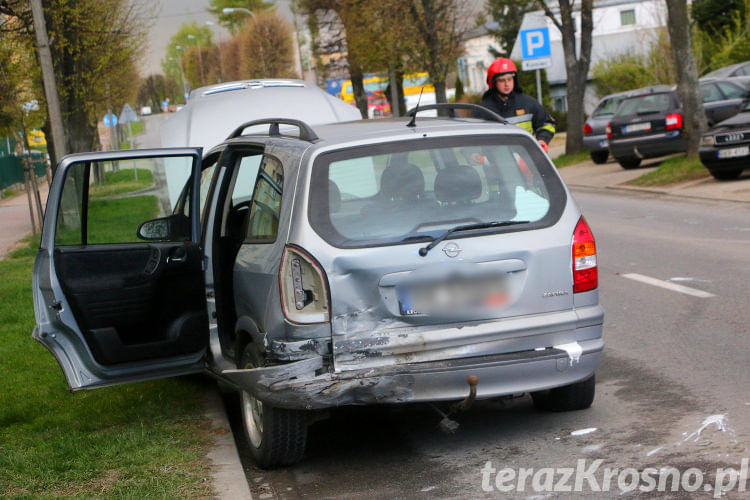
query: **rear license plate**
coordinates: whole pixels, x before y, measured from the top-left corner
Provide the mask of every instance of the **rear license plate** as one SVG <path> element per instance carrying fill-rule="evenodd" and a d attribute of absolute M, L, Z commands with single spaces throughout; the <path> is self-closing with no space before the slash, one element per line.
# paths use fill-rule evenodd
<path fill-rule="evenodd" d="M 623 126 L 623 133 L 632 133 L 642 131 L 646 131 L 651 130 L 651 122 L 646 122 L 644 123 L 639 123 Z"/>
<path fill-rule="evenodd" d="M 750 146 L 744 146 L 746 147 L 741 147 L 724 149 L 720 149 L 717 154 L 719 158 L 732 158 L 746 156 L 750 155 Z"/>
<path fill-rule="evenodd" d="M 461 279 L 443 283 L 426 284 L 398 289 L 397 293 L 401 315 L 408 316 L 430 314 L 449 314 L 471 310 L 504 307 L 508 301 L 508 291 L 506 275 L 493 275 L 480 279 Z"/>
<path fill-rule="evenodd" d="M 603 140 L 598 144 L 603 148 L 608 147 L 608 140 Z"/>

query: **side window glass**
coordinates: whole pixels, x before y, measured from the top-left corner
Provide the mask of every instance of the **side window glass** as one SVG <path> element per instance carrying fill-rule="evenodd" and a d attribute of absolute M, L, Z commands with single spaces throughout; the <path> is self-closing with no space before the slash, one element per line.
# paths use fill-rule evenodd
<path fill-rule="evenodd" d="M 75 164 L 68 168 L 62 194 L 62 200 L 57 220 L 56 245 L 74 245 L 131 243 L 145 241 L 182 241 L 190 239 L 190 227 L 189 208 L 180 211 L 181 193 L 191 176 L 193 157 L 151 157 Z"/>
<path fill-rule="evenodd" d="M 700 88 L 704 104 L 705 103 L 718 101 L 724 99 L 715 85 L 711 84 L 705 84 L 700 86 Z"/>
<path fill-rule="evenodd" d="M 204 216 L 204 211 L 215 168 L 218 162 L 218 156 L 208 167 L 203 169 L 201 173 L 199 196 L 199 211 L 202 220 Z"/>
<path fill-rule="evenodd" d="M 263 156 L 261 153 L 251 153 L 253 154 L 241 157 L 238 167 L 238 172 L 235 181 L 231 199 L 232 201 L 232 207 L 242 203 L 249 203 L 251 199 L 254 185 Z"/>
<path fill-rule="evenodd" d="M 729 83 L 723 82 L 718 82 L 717 84 L 720 88 L 726 99 L 733 99 L 745 97 L 746 91 L 739 87 Z"/>
<path fill-rule="evenodd" d="M 276 239 L 278 229 L 284 178 L 282 164 L 278 159 L 270 156 L 264 156 L 255 185 L 250 212 L 246 242 L 270 242 Z"/>

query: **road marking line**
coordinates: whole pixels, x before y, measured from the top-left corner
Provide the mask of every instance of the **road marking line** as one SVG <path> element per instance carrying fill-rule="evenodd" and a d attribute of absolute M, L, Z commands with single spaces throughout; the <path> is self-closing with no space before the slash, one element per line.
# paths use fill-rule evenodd
<path fill-rule="evenodd" d="M 621 274 L 622 277 L 654 286 L 696 297 L 705 298 L 716 297 L 714 294 L 693 288 L 665 281 L 635 273 L 630 273 L 628 274 Z"/>

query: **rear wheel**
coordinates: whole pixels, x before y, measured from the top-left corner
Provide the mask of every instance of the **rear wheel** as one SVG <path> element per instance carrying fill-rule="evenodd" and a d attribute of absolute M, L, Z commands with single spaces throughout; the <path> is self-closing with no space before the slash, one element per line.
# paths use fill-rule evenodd
<path fill-rule="evenodd" d="M 741 174 L 743 169 L 739 168 L 738 169 L 711 171 L 710 172 L 713 177 L 718 180 L 733 180 L 738 178 Z"/>
<path fill-rule="evenodd" d="M 599 151 L 593 152 L 594 151 L 590 152 L 590 156 L 592 160 L 595 164 L 602 164 L 606 163 L 609 155 L 609 151 Z"/>
<path fill-rule="evenodd" d="M 592 374 L 590 377 L 582 381 L 565 386 L 544 391 L 536 392 L 531 394 L 535 407 L 540 410 L 557 412 L 579 410 L 589 408 L 593 401 L 595 394 L 595 375 Z"/>
<path fill-rule="evenodd" d="M 619 165 L 620 164 L 622 168 L 627 169 L 633 169 L 638 167 L 641 163 L 641 159 L 637 158 L 623 158 L 618 160 Z"/>
<path fill-rule="evenodd" d="M 260 468 L 270 468 L 294 464 L 302 459 L 305 449 L 307 434 L 307 415 L 305 411 L 277 408 L 260 401 L 247 391 L 240 391 L 240 408 L 246 440 L 254 460 Z M 263 366 L 262 362 L 263 358 L 261 351 L 256 345 L 251 343 L 245 347 L 241 359 L 241 367 L 246 368 L 253 368 Z"/>

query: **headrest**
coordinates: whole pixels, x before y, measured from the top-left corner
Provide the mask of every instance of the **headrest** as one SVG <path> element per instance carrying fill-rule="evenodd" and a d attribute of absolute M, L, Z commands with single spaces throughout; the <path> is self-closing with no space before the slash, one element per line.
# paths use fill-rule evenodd
<path fill-rule="evenodd" d="M 329 179 L 328 182 L 329 211 L 329 213 L 333 213 L 337 212 L 340 208 L 341 204 L 341 195 L 340 190 L 335 182 Z"/>
<path fill-rule="evenodd" d="M 434 189 L 436 198 L 442 202 L 467 202 L 480 197 L 482 193 L 482 184 L 480 176 L 475 169 L 469 166 L 461 165 L 450 167 L 439 171 L 435 179 Z"/>
<path fill-rule="evenodd" d="M 386 199 L 401 200 L 408 200 L 420 198 L 424 195 L 425 187 L 424 177 L 420 168 L 413 164 L 407 163 L 402 164 L 391 165 L 384 170 L 381 179 L 381 193 Z"/>

